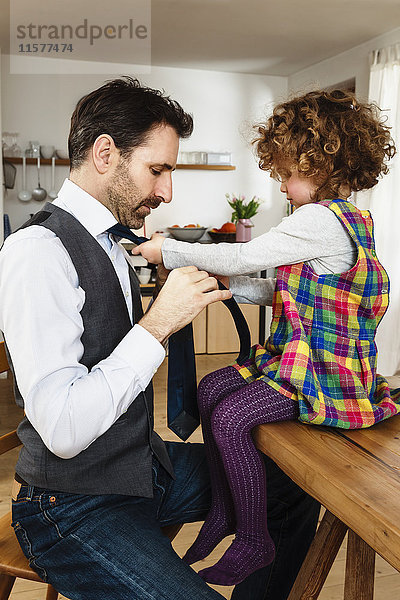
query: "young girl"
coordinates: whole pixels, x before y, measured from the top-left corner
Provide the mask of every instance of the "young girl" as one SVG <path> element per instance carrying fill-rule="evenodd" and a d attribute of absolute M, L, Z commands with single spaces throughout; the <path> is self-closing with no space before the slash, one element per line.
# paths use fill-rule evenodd
<path fill-rule="evenodd" d="M 163 261 L 167 269 L 190 265 L 228 277 L 231 291 L 239 301 L 273 305 L 273 314 L 270 335 L 264 347 L 256 344 L 245 364 L 229 366 L 206 376 L 199 384 L 198 399 L 213 494 L 212 507 L 198 537 L 184 558 L 190 564 L 206 557 L 224 537 L 234 532 L 236 538 L 217 564 L 199 573 L 207 582 L 225 585 L 237 584 L 250 574 L 274 560 L 274 546 L 266 525 L 266 484 L 263 463 L 252 441 L 251 430 L 259 424 L 296 418 L 305 423 L 348 428 L 368 427 L 399 412 L 400 404 L 391 395 L 386 381 L 376 374 L 375 332 L 388 304 L 389 280 L 375 253 L 372 220 L 348 201 L 351 192 L 371 188 L 388 169 L 386 162 L 396 153 L 388 128 L 381 122 L 375 107 L 359 103 L 351 94 L 336 90 L 331 93 L 315 91 L 277 106 L 266 124 L 258 126 L 255 141 L 260 167 L 281 181 L 281 190 L 295 209 L 279 226 L 245 244 L 201 245 L 154 237 L 136 250 L 152 263 Z M 251 279 L 245 274 L 277 266 L 276 279 Z"/>

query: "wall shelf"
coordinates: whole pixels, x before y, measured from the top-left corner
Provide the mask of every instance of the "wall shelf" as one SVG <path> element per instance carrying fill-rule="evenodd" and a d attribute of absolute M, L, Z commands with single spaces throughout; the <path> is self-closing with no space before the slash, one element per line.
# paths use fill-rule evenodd
<path fill-rule="evenodd" d="M 11 163 L 16 164 L 22 164 L 22 157 L 3 157 L 3 161 L 5 160 Z M 60 159 L 56 158 L 55 163 L 58 166 L 69 166 L 69 159 Z M 26 158 L 26 165 L 37 165 L 37 158 Z M 52 159 L 48 159 L 40 158 L 40 162 L 41 166 L 44 165 L 52 165 Z"/>
<path fill-rule="evenodd" d="M 175 168 L 180 169 L 203 170 L 218 170 L 223 171 L 234 170 L 237 168 L 233 165 L 218 165 L 196 164 L 177 164 Z M 3 157 L 3 160 L 6 160 L 14 164 L 22 164 L 22 157 Z M 69 167 L 69 159 L 62 159 L 56 158 L 55 163 L 56 166 L 65 166 Z M 26 165 L 37 165 L 37 158 L 26 158 Z M 52 165 L 52 159 L 46 159 L 40 158 L 40 165 Z"/>
<path fill-rule="evenodd" d="M 218 165 L 196 164 L 184 164 L 178 163 L 176 166 L 177 169 L 181 169 L 204 170 L 221 170 L 225 171 L 230 170 L 234 170 L 237 168 L 233 165 Z"/>

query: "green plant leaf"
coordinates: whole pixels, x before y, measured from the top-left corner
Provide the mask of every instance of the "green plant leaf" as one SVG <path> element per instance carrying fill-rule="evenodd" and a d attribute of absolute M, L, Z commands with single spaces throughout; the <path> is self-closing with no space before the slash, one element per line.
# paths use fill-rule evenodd
<path fill-rule="evenodd" d="M 236 196 L 232 193 L 232 200 L 230 195 L 226 193 L 226 197 L 229 205 L 233 210 L 232 216 L 231 218 L 232 222 L 237 223 L 238 220 L 243 219 L 248 219 L 256 215 L 261 202 L 254 196 L 250 202 L 246 204 L 245 201 L 245 197 L 242 195 Z"/>

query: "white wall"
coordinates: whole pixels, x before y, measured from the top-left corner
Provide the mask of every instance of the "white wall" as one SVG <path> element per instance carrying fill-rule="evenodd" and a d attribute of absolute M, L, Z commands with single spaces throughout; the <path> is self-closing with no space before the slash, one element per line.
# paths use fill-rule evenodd
<path fill-rule="evenodd" d="M 288 89 L 291 93 L 303 92 L 312 87 L 325 87 L 356 77 L 356 94 L 361 98 L 367 98 L 369 69 L 368 56 L 371 50 L 400 41 L 400 27 L 391 32 L 373 39 L 344 53 L 314 65 L 287 78 L 249 75 L 198 70 L 153 67 L 151 74 L 140 78 L 148 85 L 164 89 L 181 103 L 185 109 L 193 113 L 195 121 L 195 129 L 192 137 L 182 142 L 182 150 L 228 150 L 232 153 L 236 171 L 223 172 L 179 170 L 174 175 L 174 199 L 172 205 L 160 207 L 147 221 L 147 233 L 177 223 L 181 225 L 191 222 L 197 222 L 207 226 L 219 226 L 230 217 L 230 210 L 225 200 L 225 192 L 243 193 L 249 198 L 255 194 L 266 201 L 255 220 L 254 236 L 278 223 L 284 213 L 285 206 L 277 185 L 258 169 L 256 161 L 242 133 L 249 133 L 251 124 L 271 110 L 272 104 L 286 98 Z M 70 116 L 77 101 L 81 96 L 101 85 L 109 76 L 25 76 L 9 74 L 9 56 L 3 56 L 1 78 L 3 131 L 20 131 L 20 145 L 25 148 L 29 140 L 37 139 L 44 144 L 53 144 L 57 147 L 66 148 Z M 41 208 L 42 204 L 33 202 L 23 204 L 16 198 L 21 186 L 21 168 L 18 168 L 16 190 L 8 191 L 4 202 L 5 210 L 10 216 L 12 228 L 17 228 L 34 212 Z M 64 178 L 68 176 L 68 168 L 56 167 L 56 187 L 60 187 Z M 50 190 L 50 167 L 42 167 L 42 186 Z M 36 168 L 28 167 L 28 185 L 31 190 L 36 184 Z"/>
<path fill-rule="evenodd" d="M 230 218 L 231 211 L 225 200 L 225 192 L 243 193 L 249 198 L 255 194 L 266 200 L 261 212 L 255 218 L 255 235 L 280 222 L 285 209 L 283 199 L 276 184 L 260 171 L 249 147 L 242 135 L 246 125 L 263 116 L 273 103 L 285 97 L 287 90 L 287 78 L 265 77 L 209 71 L 153 67 L 151 74 L 140 78 L 151 87 L 162 88 L 194 115 L 195 129 L 192 137 L 182 143 L 182 150 L 211 150 L 232 152 L 236 171 L 176 171 L 174 175 L 174 199 L 171 205 L 161 207 L 148 219 L 147 233 L 177 223 L 181 226 L 194 221 L 206 226 L 220 226 Z M 9 75 L 8 57 L 4 55 L 2 74 L 2 100 L 3 130 L 20 132 L 20 145 L 25 148 L 29 140 L 38 140 L 43 144 L 51 144 L 59 148 L 66 148 L 70 116 L 78 99 L 110 78 L 106 76 L 34 76 Z M 16 189 L 8 193 L 4 203 L 14 230 L 34 212 L 40 209 L 43 204 L 32 201 L 26 204 L 19 201 L 17 195 L 21 187 L 21 168 L 18 168 Z M 41 170 L 41 186 L 50 189 L 50 167 L 44 166 Z M 57 167 L 56 174 L 58 190 L 68 173 L 68 168 Z M 28 166 L 28 184 L 30 189 L 36 186 L 36 169 Z"/>
<path fill-rule="evenodd" d="M 352 78 L 356 78 L 356 94 L 360 100 L 368 100 L 369 72 L 369 53 L 373 50 L 391 45 L 400 41 L 400 27 L 390 32 L 372 39 L 365 43 L 340 54 L 311 66 L 289 77 L 288 84 L 289 91 L 294 94 L 305 92 L 311 88 L 317 88 L 326 87 L 337 84 Z"/>

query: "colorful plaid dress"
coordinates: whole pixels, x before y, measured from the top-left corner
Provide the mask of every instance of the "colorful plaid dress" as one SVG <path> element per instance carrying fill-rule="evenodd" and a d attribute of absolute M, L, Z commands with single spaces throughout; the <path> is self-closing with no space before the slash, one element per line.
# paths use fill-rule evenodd
<path fill-rule="evenodd" d="M 299 421 L 348 429 L 368 427 L 399 412 L 400 408 L 399 389 L 392 398 L 386 379 L 376 374 L 376 347 L 374 339 L 377 327 L 388 306 L 389 278 L 375 255 L 372 219 L 367 211 L 362 213 L 348 201 L 337 200 L 319 202 L 334 212 L 350 235 L 358 250 L 358 258 L 354 267 L 345 273 L 317 275 L 306 263 L 278 267 L 270 335 L 264 346 L 254 345 L 249 360 L 243 365 L 234 365 L 247 382 L 261 379 L 287 397 L 299 402 Z"/>

